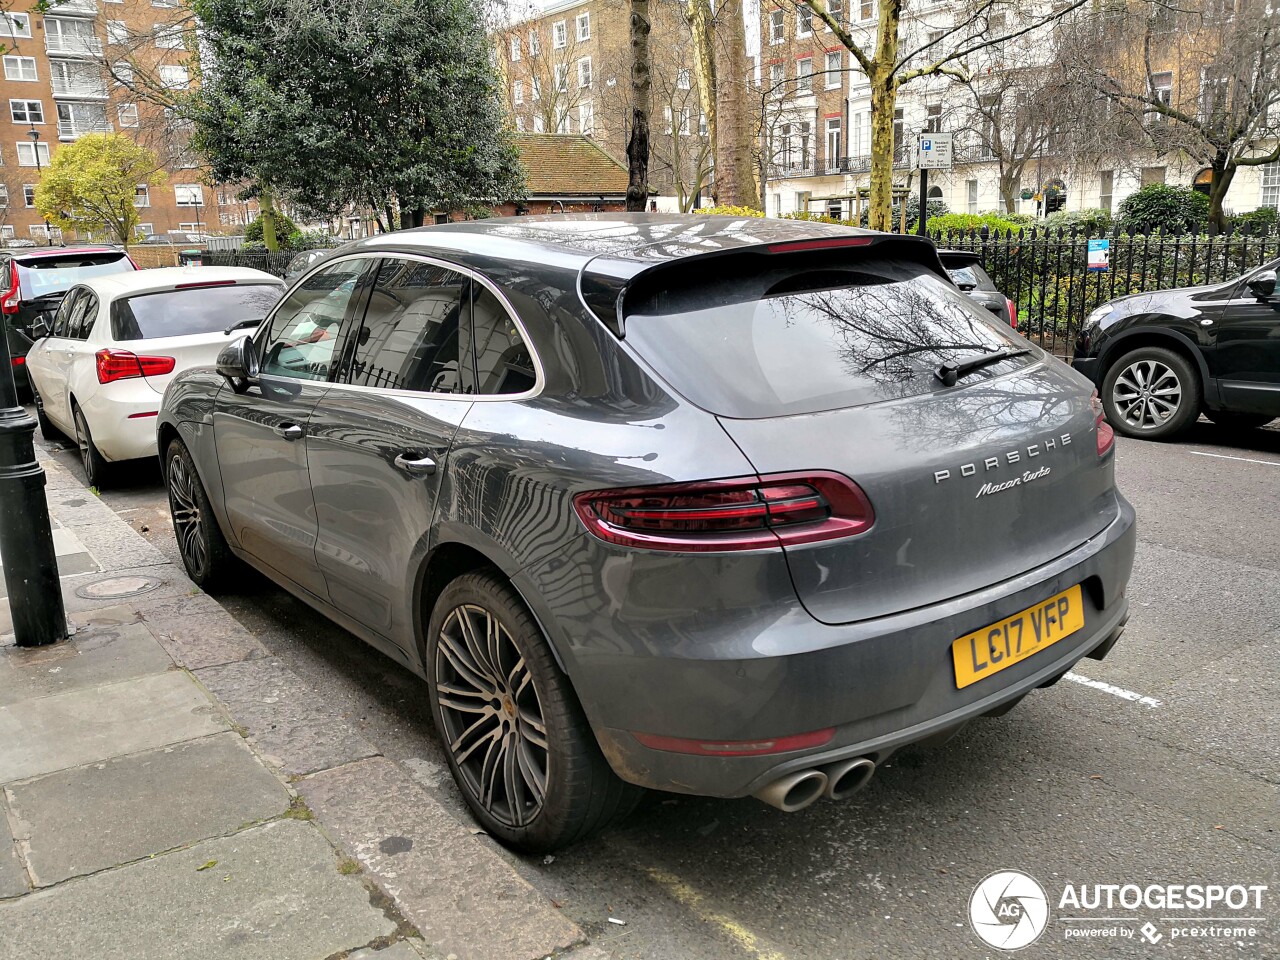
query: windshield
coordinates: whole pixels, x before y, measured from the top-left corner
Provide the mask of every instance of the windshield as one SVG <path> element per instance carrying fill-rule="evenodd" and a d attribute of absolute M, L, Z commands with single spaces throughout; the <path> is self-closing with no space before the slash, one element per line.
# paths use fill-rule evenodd
<path fill-rule="evenodd" d="M 988 352 L 1022 346 L 944 279 L 917 263 L 883 260 L 835 269 L 801 270 L 783 267 L 662 286 L 628 306 L 627 339 L 678 391 L 703 408 L 729 417 L 756 418 L 815 412 L 924 393 L 939 388 L 933 373 L 940 364 L 952 365 Z M 1003 361 L 972 375 L 970 381 L 1006 373 L 1029 360 L 1022 358 Z"/>
<path fill-rule="evenodd" d="M 262 319 L 282 296 L 283 285 L 264 284 L 238 285 L 231 286 L 204 286 L 140 295 L 115 301 L 112 306 L 112 334 L 117 341 L 126 341 L 221 332 L 243 321 Z"/>
<path fill-rule="evenodd" d="M 46 256 L 17 261 L 21 300 L 31 300 L 51 294 L 62 294 L 76 284 L 90 278 L 135 270 L 134 266 L 124 252 L 108 252 L 96 253 L 70 253 L 64 256 Z"/>

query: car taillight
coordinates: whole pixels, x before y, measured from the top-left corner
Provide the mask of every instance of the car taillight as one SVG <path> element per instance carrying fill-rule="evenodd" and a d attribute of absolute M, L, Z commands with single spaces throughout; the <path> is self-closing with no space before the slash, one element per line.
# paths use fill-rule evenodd
<path fill-rule="evenodd" d="M 1006 297 L 1006 301 L 1011 327 L 1015 329 L 1017 328 L 1017 309 L 1015 303 L 1011 299 Z"/>
<path fill-rule="evenodd" d="M 864 492 L 852 481 L 838 473 L 821 471 L 587 492 L 574 496 L 574 506 L 581 520 L 593 534 L 608 542 L 646 549 L 680 552 L 707 552 L 751 550 L 856 536 L 874 524 L 874 511 Z"/>
<path fill-rule="evenodd" d="M 1095 415 L 1097 428 L 1096 433 L 1096 443 L 1097 453 L 1100 458 L 1112 449 L 1115 437 L 1114 430 L 1105 420 L 1105 413 L 1097 391 L 1095 390 L 1090 398 L 1091 408 Z"/>
<path fill-rule="evenodd" d="M 26 361 L 26 356 L 17 356 L 11 358 L 11 366 L 20 366 L 25 365 Z"/>
<path fill-rule="evenodd" d="M 19 278 L 17 264 L 11 261 L 11 272 L 9 285 L 0 299 L 0 313 L 7 314 L 15 314 L 19 312 L 20 305 Z"/>
<path fill-rule="evenodd" d="M 104 384 L 124 379 L 167 374 L 174 370 L 176 362 L 174 357 L 154 356 L 141 356 L 128 351 L 113 349 L 105 349 L 97 352 L 95 356 L 97 377 L 100 383 Z"/>

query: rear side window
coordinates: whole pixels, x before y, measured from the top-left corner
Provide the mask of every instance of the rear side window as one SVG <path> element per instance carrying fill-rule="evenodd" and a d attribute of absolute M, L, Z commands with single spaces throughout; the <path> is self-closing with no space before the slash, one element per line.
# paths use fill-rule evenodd
<path fill-rule="evenodd" d="M 984 311 L 940 277 L 920 264 L 895 260 L 761 267 L 755 258 L 749 271 L 721 270 L 714 279 L 688 272 L 669 279 L 655 277 L 650 291 L 627 296 L 626 339 L 676 389 L 704 409 L 734 418 L 759 418 L 816 412 L 929 392 L 939 387 L 933 373 L 938 365 L 1017 345 Z M 967 382 L 1005 373 L 1028 361 L 1026 357 L 995 364 Z"/>
<path fill-rule="evenodd" d="M 92 277 L 134 271 L 134 266 L 124 253 L 108 251 L 101 253 L 75 254 L 63 256 L 44 256 L 17 261 L 21 299 L 31 300 L 50 294 L 64 292 L 74 285 Z"/>
<path fill-rule="evenodd" d="M 479 284 L 474 284 L 475 295 L 472 307 L 472 322 L 476 354 L 475 359 L 478 377 L 478 392 L 482 394 L 517 394 L 532 390 L 536 384 L 536 373 L 530 352 L 513 320 L 493 293 Z"/>
<path fill-rule="evenodd" d="M 465 311 L 468 305 L 470 281 L 463 275 L 437 266 L 412 260 L 388 259 L 382 261 L 361 328 L 356 331 L 352 359 L 342 373 L 342 381 L 355 385 L 446 394 L 475 392 L 463 338 L 466 334 Z"/>
<path fill-rule="evenodd" d="M 273 284 L 238 284 L 233 286 L 207 286 L 145 294 L 116 300 L 111 306 L 112 335 L 117 342 L 193 335 L 223 331 L 243 321 L 264 318 L 281 298 L 284 288 Z"/>

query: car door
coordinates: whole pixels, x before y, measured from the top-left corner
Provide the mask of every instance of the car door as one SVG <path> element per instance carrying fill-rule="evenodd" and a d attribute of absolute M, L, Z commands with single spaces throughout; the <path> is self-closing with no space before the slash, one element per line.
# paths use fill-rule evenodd
<path fill-rule="evenodd" d="M 413 607 L 407 600 L 415 571 L 425 551 L 451 441 L 469 406 L 475 388 L 469 325 L 471 279 L 457 270 L 416 257 L 383 257 L 363 316 L 350 324 L 344 344 L 344 363 L 333 385 L 318 404 L 306 445 L 319 526 L 316 552 L 332 604 L 374 632 L 407 645 L 414 633 L 407 619 Z"/>
<path fill-rule="evenodd" d="M 59 376 L 66 385 L 66 395 L 68 399 L 68 417 L 73 421 L 69 400 L 74 397 L 83 410 L 98 390 L 96 348 L 89 343 L 89 336 L 97 321 L 100 303 L 98 295 L 92 290 L 82 287 L 68 316 L 66 347 L 60 359 Z"/>
<path fill-rule="evenodd" d="M 1217 381 L 1223 406 L 1228 410 L 1280 416 L 1280 298 L 1258 299 L 1243 281 L 1236 289 L 1214 324 L 1208 328 L 1210 344 L 1205 356 L 1210 373 Z"/>
<path fill-rule="evenodd" d="M 84 291 L 79 287 L 71 289 L 63 299 L 54 317 L 50 333 L 36 342 L 28 354 L 27 361 L 28 371 L 40 396 L 45 413 L 59 428 L 70 435 L 74 435 L 74 427 L 70 416 L 67 374 L 74 348 L 70 335 L 74 316 Z"/>
<path fill-rule="evenodd" d="M 260 375 L 239 393 L 225 385 L 217 395 L 213 417 L 215 443 L 224 493 L 224 506 L 233 536 L 241 549 L 317 597 L 327 597 L 324 579 L 316 565 L 316 512 L 308 477 L 306 434 L 311 427 L 314 408 L 327 391 L 342 323 L 366 294 L 362 281 L 372 261 L 367 258 L 350 258 L 330 264 L 298 283 L 265 322 L 255 345 L 260 359 Z"/>

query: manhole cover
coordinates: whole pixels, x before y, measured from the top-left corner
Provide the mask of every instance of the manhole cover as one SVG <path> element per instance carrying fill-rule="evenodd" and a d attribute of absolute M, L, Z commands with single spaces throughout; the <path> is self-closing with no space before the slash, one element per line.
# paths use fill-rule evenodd
<path fill-rule="evenodd" d="M 105 579 L 81 586 L 75 590 L 77 596 L 87 599 L 115 599 L 133 596 L 148 592 L 162 585 L 160 580 L 143 576 L 129 576 Z"/>

